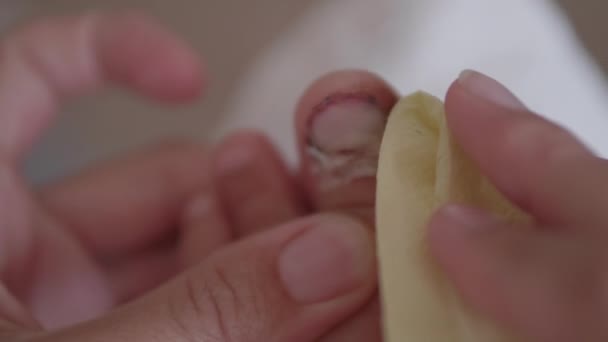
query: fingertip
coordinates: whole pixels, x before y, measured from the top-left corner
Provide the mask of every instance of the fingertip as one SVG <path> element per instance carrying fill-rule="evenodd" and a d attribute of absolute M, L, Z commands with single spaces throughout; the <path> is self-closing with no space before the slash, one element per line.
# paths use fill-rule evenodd
<path fill-rule="evenodd" d="M 58 105 L 64 100 L 79 95 L 87 94 L 110 81 L 155 100 L 171 103 L 179 103 L 194 100 L 199 96 L 205 85 L 205 73 L 196 53 L 183 41 L 168 32 L 152 19 L 138 13 L 117 14 L 93 12 L 84 15 L 52 17 L 35 22 L 4 38 L 2 46 L 3 57 L 0 64 L 2 78 L 4 97 L 15 99 L 11 106 L 7 107 L 3 117 L 10 119 L 10 132 L 2 142 L 10 159 L 18 160 L 54 116 Z M 25 93 L 29 96 L 15 95 Z"/>
<path fill-rule="evenodd" d="M 187 59 L 187 55 L 179 56 L 176 52 L 176 56 L 167 56 L 165 60 L 160 60 L 154 63 L 151 63 L 134 78 L 134 86 L 139 89 L 143 95 L 154 99 L 158 101 L 174 104 L 186 103 L 194 101 L 200 98 L 204 93 L 206 89 L 206 72 L 202 63 L 193 58 Z"/>
<path fill-rule="evenodd" d="M 480 73 L 470 71 L 464 73 L 450 88 L 446 97 L 446 119 L 454 140 L 477 166 L 482 174 L 490 180 L 494 186 L 514 204 L 541 222 L 551 225 L 594 220 L 597 216 L 588 203 L 581 204 L 580 198 L 604 197 L 597 189 L 597 178 L 589 176 L 601 169 L 594 154 L 574 135 L 562 127 L 529 110 L 506 87 L 495 80 Z M 572 183 L 573 178 L 580 181 Z"/>
<path fill-rule="evenodd" d="M 218 193 L 227 216 L 237 236 L 241 237 L 272 228 L 297 217 L 304 212 L 304 207 L 289 170 L 287 166 L 268 137 L 256 131 L 245 130 L 231 135 L 221 142 L 214 153 L 213 161 L 214 177 Z"/>
<path fill-rule="evenodd" d="M 142 53 L 146 51 L 154 56 L 150 58 L 135 69 L 133 77 L 134 87 L 141 90 L 142 94 L 162 102 L 175 103 L 183 103 L 193 101 L 203 95 L 206 87 L 207 71 L 201 59 L 185 42 L 180 41 L 173 37 L 167 37 L 165 42 L 158 40 L 158 45 L 142 46 Z"/>
<path fill-rule="evenodd" d="M 102 67 L 106 69 L 110 79 L 121 82 L 133 87 L 144 95 L 163 102 L 176 103 L 194 100 L 201 95 L 205 87 L 207 73 L 204 65 L 197 53 L 184 41 L 168 31 L 155 19 L 136 11 L 132 11 L 125 14 L 100 16 L 97 20 Z"/>
<path fill-rule="evenodd" d="M 275 153 L 274 149 L 266 136 L 256 131 L 242 130 L 228 136 L 219 144 L 214 153 L 215 166 L 215 170 L 221 177 L 221 174 L 228 173 L 233 169 L 239 169 L 242 164 L 247 164 L 255 160 L 261 154 L 263 159 L 270 159 L 274 161 L 275 157 Z"/>
<path fill-rule="evenodd" d="M 504 85 L 492 78 L 479 72 L 471 70 L 465 70 L 459 76 L 451 85 L 447 91 L 445 105 L 447 118 L 449 123 L 457 132 L 473 125 L 485 118 L 490 118 L 494 121 L 508 120 L 511 117 L 522 113 L 530 117 L 534 116 L 518 97 Z"/>
<path fill-rule="evenodd" d="M 307 221 L 310 225 L 307 230 L 298 235 L 284 246 L 279 257 L 278 266 L 281 279 L 292 298 L 302 303 L 312 303 L 326 301 L 341 297 L 369 286 L 373 279 L 371 275 L 375 273 L 374 249 L 370 232 L 358 221 L 346 216 L 332 214 L 315 216 Z"/>
<path fill-rule="evenodd" d="M 446 114 L 453 112 L 450 109 L 459 104 L 463 97 L 463 91 L 462 87 L 458 81 L 458 78 L 451 83 L 446 93 L 445 100 Z"/>

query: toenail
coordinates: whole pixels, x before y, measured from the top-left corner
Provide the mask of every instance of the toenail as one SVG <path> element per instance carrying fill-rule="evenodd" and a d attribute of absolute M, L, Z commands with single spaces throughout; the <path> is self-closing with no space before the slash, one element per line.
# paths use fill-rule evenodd
<path fill-rule="evenodd" d="M 386 122 L 387 116 L 380 108 L 374 98 L 364 94 L 337 94 L 327 98 L 320 104 L 314 108 L 308 128 L 307 152 L 311 160 L 311 173 L 320 180 L 320 187 L 330 188 L 362 178 L 375 177 L 377 168 L 379 150 Z"/>

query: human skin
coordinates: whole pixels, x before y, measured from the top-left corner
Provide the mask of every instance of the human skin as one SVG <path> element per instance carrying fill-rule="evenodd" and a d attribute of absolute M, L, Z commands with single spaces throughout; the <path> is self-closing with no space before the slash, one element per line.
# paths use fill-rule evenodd
<path fill-rule="evenodd" d="M 373 242 L 374 176 L 383 124 L 398 95 L 384 81 L 365 71 L 340 71 L 321 78 L 304 93 L 295 114 L 301 166 L 297 174 L 291 173 L 266 138 L 255 132 L 238 132 L 214 147 L 188 142 L 168 143 L 102 164 L 42 189 L 31 188 L 19 173 L 22 157 L 52 119 L 61 101 L 91 91 L 109 80 L 158 101 L 181 103 L 197 98 L 206 82 L 197 56 L 182 42 L 142 15 L 118 13 L 43 19 L 4 38 L 0 63 L 0 289 L 0 337 L 8 341 L 164 340 L 183 341 L 381 341 Z M 430 250 L 468 303 L 524 336 L 540 341 L 605 340 L 605 236 L 606 164 L 565 131 L 530 112 L 503 85 L 471 71 L 454 82 L 446 99 L 447 119 L 456 140 L 500 190 L 535 219 L 533 226 L 511 227 L 474 208 L 451 205 L 439 210 L 429 225 Z"/>
<path fill-rule="evenodd" d="M 19 171 L 22 158 L 54 116 L 62 101 L 91 92 L 109 81 L 157 101 L 183 104 L 198 97 L 206 83 L 200 60 L 183 42 L 169 34 L 150 18 L 134 13 L 99 13 L 73 17 L 45 18 L 21 28 L 3 39 L 0 77 L 1 127 L 0 190 L 0 267 L 2 283 L 0 294 L 0 335 L 7 340 L 112 340 L 129 338 L 144 341 L 155 340 L 308 341 L 331 335 L 333 329 L 372 299 L 376 283 L 371 222 L 349 214 L 360 209 L 344 204 L 322 203 L 312 194 L 317 185 L 336 175 L 312 172 L 308 166 L 302 166 L 301 175 L 292 175 L 268 140 L 257 132 L 238 132 L 213 147 L 191 142 L 169 142 L 100 164 L 59 182 L 34 189 L 26 183 Z M 314 103 L 339 92 L 359 92 L 361 83 L 370 96 L 382 99 L 371 115 L 385 115 L 393 101 L 387 85 L 367 72 L 350 71 L 329 75 L 310 88 L 295 117 L 324 116 Z M 317 125 L 299 131 L 300 142 L 318 130 Z M 325 194 L 344 190 L 324 187 Z"/>

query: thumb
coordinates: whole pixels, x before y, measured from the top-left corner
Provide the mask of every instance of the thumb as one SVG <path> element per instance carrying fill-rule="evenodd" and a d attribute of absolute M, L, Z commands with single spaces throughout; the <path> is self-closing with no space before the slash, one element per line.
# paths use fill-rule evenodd
<path fill-rule="evenodd" d="M 201 264 L 150 295 L 117 311 L 106 318 L 49 336 L 49 341 L 114 341 L 118 340 L 145 341 L 167 340 L 177 341 L 313 341 L 355 312 L 369 300 L 375 287 L 372 235 L 360 224 L 343 216 L 325 215 L 296 221 L 234 244 L 212 255 Z"/>
<path fill-rule="evenodd" d="M 483 314 L 487 315 L 523 337 L 533 341 L 608 341 L 604 326 L 608 311 L 605 304 L 606 262 L 605 242 L 572 232 L 528 226 L 518 226 L 502 222 L 485 212 L 472 208 L 450 205 L 438 211 L 431 221 L 429 227 L 429 240 L 432 253 L 465 301 Z"/>

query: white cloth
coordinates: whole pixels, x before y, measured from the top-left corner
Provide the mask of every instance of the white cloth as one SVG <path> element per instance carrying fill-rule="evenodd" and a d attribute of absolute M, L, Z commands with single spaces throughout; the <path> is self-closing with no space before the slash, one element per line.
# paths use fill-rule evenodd
<path fill-rule="evenodd" d="M 423 1 L 383 0 L 371 2 L 366 0 L 335 0 L 320 8 L 315 8 L 260 57 L 239 91 L 230 115 L 218 131 L 220 135 L 236 127 L 255 127 L 267 131 L 293 160 L 293 132 L 290 113 L 298 95 L 313 79 L 330 70 L 347 67 L 368 69 L 379 73 L 404 93 L 423 89 L 443 98 L 449 85 L 463 69 L 472 68 L 485 72 L 505 83 L 533 109 L 566 126 L 603 155 L 608 155 L 608 104 L 607 89 L 602 73 L 579 44 L 563 14 L 549 1 L 511 0 L 429 0 Z"/>
<path fill-rule="evenodd" d="M 237 83 L 238 87 L 219 94 L 228 109 L 212 129 L 201 128 L 200 115 L 184 115 L 167 120 L 147 113 L 133 113 L 133 102 L 123 97 L 87 101 L 82 107 L 98 114 L 93 118 L 64 118 L 46 138 L 30 161 L 28 171 L 33 178 L 42 179 L 69 171 L 80 166 L 80 162 L 94 160 L 107 154 L 106 144 L 116 150 L 130 148 L 139 137 L 160 138 L 168 132 L 180 131 L 195 136 L 211 133 L 215 139 L 237 128 L 258 128 L 269 134 L 293 163 L 296 159 L 294 144 L 293 109 L 300 94 L 314 79 L 328 71 L 345 68 L 361 68 L 377 72 L 394 85 L 402 93 L 421 89 L 442 97 L 449 85 L 463 68 L 472 68 L 485 72 L 507 84 L 533 109 L 570 128 L 604 156 L 608 155 L 608 105 L 607 88 L 601 72 L 576 40 L 565 18 L 551 0 L 322 0 L 312 2 L 308 10 L 275 37 L 247 67 Z M 205 16 L 216 15 L 214 11 L 200 11 L 203 6 L 234 6 L 237 1 L 202 2 L 183 0 L 150 4 L 155 10 L 187 17 L 196 7 L 199 23 L 209 22 Z M 206 41 L 202 51 L 216 51 L 227 46 L 238 46 L 239 41 L 224 42 L 223 37 Z M 9 8 L 28 3 L 42 5 L 35 0 L 0 3 L 0 13 L 12 13 Z M 254 30 L 255 26 L 239 27 L 251 23 L 229 17 L 236 30 Z M 65 1 L 62 7 L 85 7 L 85 0 Z M 245 13 L 258 2 L 244 1 L 239 5 Z M 192 23 L 188 28 L 193 38 L 203 29 Z M 128 125 L 129 119 L 137 123 L 137 131 L 116 128 Z M 301 0 L 275 0 L 283 7 Z M 281 13 L 270 10 L 265 13 L 269 19 Z M 114 132 L 99 131 L 106 126 L 114 127 Z M 102 0 L 87 0 L 97 5 Z M 244 42 L 249 38 L 244 34 L 240 39 Z M 44 4 L 52 8 L 54 2 Z"/>

